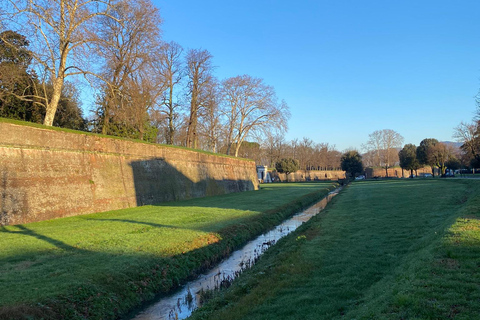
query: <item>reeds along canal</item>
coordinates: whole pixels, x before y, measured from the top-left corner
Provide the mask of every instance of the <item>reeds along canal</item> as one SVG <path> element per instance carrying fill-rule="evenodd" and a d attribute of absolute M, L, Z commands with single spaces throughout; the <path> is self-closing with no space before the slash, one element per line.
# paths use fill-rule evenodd
<path fill-rule="evenodd" d="M 190 316 L 193 311 L 202 305 L 203 298 L 208 292 L 229 286 L 232 281 L 246 269 L 250 268 L 267 249 L 273 245 L 280 239 L 293 231 L 324 209 L 328 202 L 342 189 L 340 188 L 331 192 L 323 199 L 302 212 L 295 215 L 270 231 L 249 242 L 242 248 L 232 253 L 232 255 L 223 261 L 216 267 L 212 269 L 207 273 L 200 276 L 195 280 L 188 283 L 171 296 L 165 297 L 138 313 L 133 319 L 138 320 L 157 320 L 184 319 Z"/>

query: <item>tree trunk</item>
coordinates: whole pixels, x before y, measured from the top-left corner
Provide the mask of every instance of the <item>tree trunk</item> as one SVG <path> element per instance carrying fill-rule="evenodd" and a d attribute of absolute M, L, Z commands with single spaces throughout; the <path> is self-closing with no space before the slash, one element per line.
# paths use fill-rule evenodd
<path fill-rule="evenodd" d="M 58 73 L 52 72 L 52 83 L 53 91 L 51 100 L 47 102 L 46 107 L 46 115 L 44 121 L 44 125 L 48 126 L 52 126 L 57 109 L 59 101 L 60 100 L 65 78 L 65 72 L 67 60 L 67 56 L 70 50 L 68 46 L 68 41 L 62 39 L 65 34 L 65 25 L 63 19 L 60 24 L 61 35 L 60 46 L 60 59 L 58 69 Z M 63 17 L 64 11 L 64 3 L 62 0 L 61 5 L 61 14 Z"/>
<path fill-rule="evenodd" d="M 235 150 L 235 157 L 238 157 L 239 150 L 241 145 L 241 143 L 237 143 Z"/>
<path fill-rule="evenodd" d="M 197 111 L 198 107 L 197 109 L 198 98 L 196 89 L 194 88 L 192 94 L 190 112 L 190 116 L 188 125 L 187 130 L 186 144 L 187 148 L 196 148 L 196 136 L 197 118 L 198 116 Z"/>
<path fill-rule="evenodd" d="M 56 78 L 53 84 L 53 91 L 51 100 L 47 102 L 46 109 L 46 115 L 44 121 L 44 125 L 48 126 L 52 126 L 57 109 L 58 105 L 61 95 L 63 84 L 63 77 Z"/>
<path fill-rule="evenodd" d="M 56 105 L 55 107 L 50 103 L 55 103 L 53 99 L 52 100 L 51 102 L 47 104 L 46 115 L 43 124 L 47 126 L 52 126 L 56 111 Z M 57 106 L 58 104 L 58 99 L 57 101 Z"/>
<path fill-rule="evenodd" d="M 441 175 L 444 176 L 445 176 L 446 172 L 446 167 L 445 165 L 441 165 L 443 166 L 439 167 L 441 172 Z"/>
<path fill-rule="evenodd" d="M 104 117 L 102 126 L 102 130 L 101 133 L 105 135 L 107 135 L 109 130 L 109 120 L 108 104 L 107 107 L 104 111 Z"/>
<path fill-rule="evenodd" d="M 167 144 L 172 145 L 173 145 L 173 138 L 175 129 L 174 128 L 173 121 L 174 116 L 173 97 L 173 85 L 174 84 L 170 83 L 169 93 L 168 112 L 169 110 L 168 119 L 168 131 Z"/>
<path fill-rule="evenodd" d="M 169 117 L 169 126 L 168 131 L 167 144 L 172 145 L 173 145 L 174 130 L 173 121 L 173 115 Z"/>

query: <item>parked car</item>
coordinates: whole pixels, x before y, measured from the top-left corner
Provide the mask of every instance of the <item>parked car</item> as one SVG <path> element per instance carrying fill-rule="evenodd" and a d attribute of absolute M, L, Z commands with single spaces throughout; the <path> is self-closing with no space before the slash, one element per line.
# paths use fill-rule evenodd
<path fill-rule="evenodd" d="M 365 176 L 364 175 L 360 175 L 356 177 L 355 180 L 364 180 L 365 178 Z"/>
<path fill-rule="evenodd" d="M 423 176 L 424 178 L 428 178 L 433 177 L 432 174 L 428 173 L 424 173 Z"/>

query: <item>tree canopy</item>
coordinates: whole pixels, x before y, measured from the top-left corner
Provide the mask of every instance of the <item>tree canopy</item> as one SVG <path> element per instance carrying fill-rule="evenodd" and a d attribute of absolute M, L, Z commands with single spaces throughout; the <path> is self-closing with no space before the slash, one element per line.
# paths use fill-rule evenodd
<path fill-rule="evenodd" d="M 375 130 L 373 133 L 369 135 L 369 139 L 366 144 L 365 147 L 368 151 L 374 155 L 374 162 L 376 166 L 381 166 L 385 168 L 386 175 L 388 178 L 388 168 L 394 165 L 398 160 L 398 153 L 397 148 L 401 148 L 404 138 L 400 134 L 393 130 L 389 129 Z"/>
<path fill-rule="evenodd" d="M 350 150 L 352 151 L 348 151 L 342 155 L 341 160 L 341 166 L 342 170 L 346 171 L 347 176 L 353 178 L 358 174 L 362 173 L 363 172 L 363 168 L 362 157 L 359 153 L 359 152 L 355 150 Z"/>
<path fill-rule="evenodd" d="M 420 144 L 417 149 L 417 158 L 420 164 L 423 165 L 427 165 L 431 167 L 432 171 L 432 175 L 435 176 L 434 167 L 436 166 L 436 162 L 434 154 L 435 152 L 435 146 L 439 143 L 437 139 L 430 138 L 426 138 L 421 141 Z"/>
<path fill-rule="evenodd" d="M 419 169 L 421 165 L 420 164 L 417 158 L 417 148 L 415 145 L 411 144 L 406 144 L 399 152 L 399 159 L 401 168 L 406 170 L 410 170 L 411 174 L 412 175 L 413 175 L 413 171 Z"/>
<path fill-rule="evenodd" d="M 298 160 L 297 160 L 290 158 L 283 158 L 275 164 L 275 169 L 276 167 L 277 172 L 282 173 L 289 174 L 298 170 L 299 170 L 299 165 Z"/>

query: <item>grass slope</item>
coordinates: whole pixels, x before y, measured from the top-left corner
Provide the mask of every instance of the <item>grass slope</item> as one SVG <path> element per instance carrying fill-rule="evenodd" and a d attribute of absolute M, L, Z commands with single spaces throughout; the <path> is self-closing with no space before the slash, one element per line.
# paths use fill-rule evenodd
<path fill-rule="evenodd" d="M 220 293 L 203 308 L 196 311 L 191 319 L 451 319 L 478 319 L 480 315 L 480 276 L 478 272 L 480 265 L 480 183 L 476 181 L 456 180 L 449 181 L 433 180 L 360 182 L 352 185 L 334 199 L 328 208 L 270 250 L 253 269 L 248 271 L 227 290 Z"/>
<path fill-rule="evenodd" d="M 148 206 L 0 228 L 0 318 L 23 318 L 106 319 L 119 317 L 144 301 L 153 298 L 156 293 L 168 291 L 223 257 L 236 247 L 326 194 L 334 187 L 334 183 L 304 183 L 300 184 L 274 184 L 265 186 L 259 191 L 237 193 L 220 196 L 168 203 L 156 206 Z"/>

